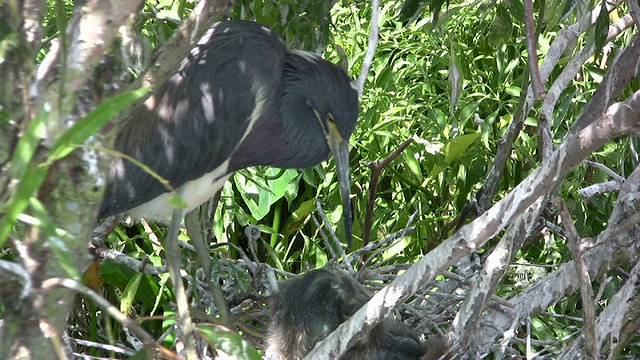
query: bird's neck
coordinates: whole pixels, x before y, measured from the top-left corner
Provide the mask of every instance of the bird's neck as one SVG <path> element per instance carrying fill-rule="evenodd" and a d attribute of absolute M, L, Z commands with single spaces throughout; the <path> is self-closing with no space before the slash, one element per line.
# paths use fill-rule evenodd
<path fill-rule="evenodd" d="M 302 55 L 306 53 L 293 52 L 286 55 L 282 80 L 279 88 L 272 90 L 279 95 L 274 102 L 268 105 L 231 158 L 229 172 L 255 165 L 270 165 L 282 168 L 296 168 L 300 169 L 314 166 L 329 157 L 329 150 L 327 141 L 317 117 L 309 105 L 316 100 L 312 94 L 318 94 L 319 81 L 317 77 L 319 62 L 313 55 Z"/>
<path fill-rule="evenodd" d="M 287 161 L 288 167 L 299 168 L 305 168 L 314 166 L 329 157 L 329 149 L 326 138 L 318 119 L 311 106 L 314 102 L 318 101 L 313 94 L 317 94 L 321 92 L 318 76 L 320 60 L 310 54 L 294 52 L 287 54 L 285 61 L 282 88 L 282 103 L 280 108 L 283 130 L 283 141 L 290 157 Z"/>

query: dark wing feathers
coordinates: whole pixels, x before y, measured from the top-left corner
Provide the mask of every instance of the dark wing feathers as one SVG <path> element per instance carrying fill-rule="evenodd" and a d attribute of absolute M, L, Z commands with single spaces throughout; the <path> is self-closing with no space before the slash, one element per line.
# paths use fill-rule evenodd
<path fill-rule="evenodd" d="M 287 51 L 285 43 L 271 30 L 253 22 L 229 21 L 215 24 L 194 48 L 176 73 L 160 86 L 151 98 L 135 109 L 120 131 L 116 141 L 116 150 L 135 158 L 148 166 L 170 182 L 175 189 L 185 182 L 198 178 L 222 165 L 234 150 L 247 131 L 256 101 L 256 95 L 260 93 L 265 106 L 272 108 L 272 103 L 279 94 L 270 90 L 279 89 L 284 59 Z M 120 213 L 147 202 L 167 191 L 165 187 L 139 167 L 119 157 L 110 165 L 109 180 L 101 208 L 101 218 Z"/>

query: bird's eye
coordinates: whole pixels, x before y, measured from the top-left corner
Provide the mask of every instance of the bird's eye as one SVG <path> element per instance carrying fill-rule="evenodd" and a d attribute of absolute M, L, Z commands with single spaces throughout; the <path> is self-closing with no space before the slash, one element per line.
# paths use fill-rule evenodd
<path fill-rule="evenodd" d="M 332 114 L 327 114 L 326 121 L 327 119 L 327 122 L 331 123 L 335 123 L 335 121 Z"/>

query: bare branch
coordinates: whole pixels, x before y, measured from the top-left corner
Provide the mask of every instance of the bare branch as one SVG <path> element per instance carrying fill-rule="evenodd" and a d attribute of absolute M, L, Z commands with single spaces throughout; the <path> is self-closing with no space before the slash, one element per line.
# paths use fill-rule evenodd
<path fill-rule="evenodd" d="M 550 87 L 541 109 L 543 115 L 547 118 L 551 119 L 557 102 L 561 94 L 567 87 L 571 81 L 573 81 L 586 62 L 592 57 L 595 51 L 595 45 L 592 40 L 574 56 L 571 61 L 562 71 Z M 612 42 L 621 33 L 632 26 L 631 15 L 626 15 L 610 26 L 607 38 L 605 43 Z"/>
<path fill-rule="evenodd" d="M 499 148 L 490 171 L 481 190 L 478 194 L 478 203 L 483 211 L 491 206 L 497 189 L 497 185 L 501 177 L 512 150 L 513 144 L 521 130 L 525 120 L 530 112 L 535 100 L 532 87 L 525 84 L 522 88 L 527 90 L 523 92 L 512 122 L 510 124 L 505 134 L 499 143 Z M 542 84 L 544 85 L 567 49 L 576 42 L 578 38 L 596 23 L 600 10 L 600 6 L 596 6 L 592 12 L 587 14 L 573 25 L 563 28 L 558 34 L 551 44 L 550 48 L 540 66 L 540 76 Z M 607 3 L 607 10 L 611 11 L 620 1 L 612 3 Z"/>
<path fill-rule="evenodd" d="M 636 27 L 640 27 L 640 6 L 637 1 L 629 0 L 626 1 L 626 2 L 629 8 L 630 15 L 632 16 L 633 20 L 633 21 L 636 25 Z"/>
<path fill-rule="evenodd" d="M 604 183 L 594 184 L 585 188 L 578 190 L 578 194 L 584 199 L 582 200 L 587 200 L 596 195 L 605 194 L 615 192 L 620 189 L 621 183 L 616 181 L 609 181 Z"/>
<path fill-rule="evenodd" d="M 558 199 L 556 202 L 560 215 L 562 223 L 568 238 L 569 246 L 573 254 L 573 260 L 575 267 L 578 281 L 580 286 L 583 312 L 584 314 L 584 321 L 583 334 L 586 342 L 587 358 L 594 359 L 598 359 L 600 351 L 596 339 L 595 325 L 596 321 L 596 315 L 594 301 L 594 295 L 588 267 L 584 257 L 584 249 L 581 244 L 581 240 L 574 225 L 566 203 L 562 199 Z"/>
<path fill-rule="evenodd" d="M 541 197 L 521 215 L 516 218 L 505 233 L 496 247 L 484 262 L 483 267 L 469 289 L 467 298 L 452 323 L 452 327 L 449 342 L 454 343 L 459 343 L 467 349 L 475 349 L 472 342 L 481 324 L 480 318 L 484 312 L 485 306 L 508 269 L 510 263 L 514 256 L 528 238 L 536 233 L 536 226 L 540 215 L 544 209 L 547 202 L 546 197 Z"/>
<path fill-rule="evenodd" d="M 588 160 L 586 160 L 582 163 L 588 166 L 596 168 L 600 170 L 613 178 L 616 182 L 621 183 L 625 181 L 624 177 L 623 177 L 615 172 L 605 165 L 603 164 Z"/>
<path fill-rule="evenodd" d="M 187 297 L 180 272 L 181 257 L 178 243 L 179 225 L 182 218 L 182 209 L 175 209 L 173 213 L 168 233 L 163 244 L 171 281 L 172 283 L 177 305 L 176 322 L 179 325 L 182 332 L 182 339 L 184 343 L 186 352 L 186 356 L 188 360 L 198 360 L 195 338 L 195 329 L 193 325 Z"/>
<path fill-rule="evenodd" d="M 533 14 L 533 0 L 524 0 L 524 8 L 525 26 L 527 50 L 528 54 L 529 71 L 531 75 L 533 90 L 533 94 L 536 99 L 544 98 L 545 93 L 539 71 L 537 49 L 537 34 L 534 23 Z"/>
<path fill-rule="evenodd" d="M 358 93 L 361 98 L 364 91 L 364 86 L 376 51 L 379 34 L 378 18 L 380 5 L 379 4 L 379 0 L 372 0 L 372 14 L 370 22 L 370 32 L 368 40 L 368 49 L 363 60 L 363 62 L 360 74 L 358 78 L 355 82 L 352 82 L 352 86 Z"/>
<path fill-rule="evenodd" d="M 371 177 L 368 194 L 365 217 L 362 233 L 363 233 L 362 246 L 365 246 L 369 244 L 373 219 L 373 211 L 374 205 L 377 195 L 377 191 L 379 179 L 383 170 L 407 148 L 413 141 L 411 137 L 406 140 L 394 151 L 385 159 L 366 163 L 365 166 L 371 168 Z"/>

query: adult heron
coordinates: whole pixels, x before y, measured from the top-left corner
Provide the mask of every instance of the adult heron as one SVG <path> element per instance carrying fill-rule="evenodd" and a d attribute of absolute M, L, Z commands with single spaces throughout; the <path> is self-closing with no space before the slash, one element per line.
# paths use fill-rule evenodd
<path fill-rule="evenodd" d="M 313 54 L 288 50 L 286 44 L 272 29 L 253 22 L 239 21 L 225 21 L 214 24 L 190 52 L 176 73 L 163 83 L 151 97 L 132 111 L 128 120 L 117 133 L 115 149 L 147 166 L 171 184 L 173 192 L 141 167 L 124 158 L 116 158 L 110 166 L 108 180 L 99 218 L 125 213 L 135 219 L 141 218 L 165 222 L 175 210 L 168 200 L 178 194 L 186 203 L 185 213 L 192 210 L 213 196 L 234 171 L 256 165 L 268 165 L 283 168 L 309 168 L 328 158 L 331 151 L 335 159 L 342 202 L 347 241 L 351 243 L 352 216 L 349 198 L 349 167 L 348 140 L 354 129 L 358 113 L 358 98 L 347 73 L 337 66 Z"/>

